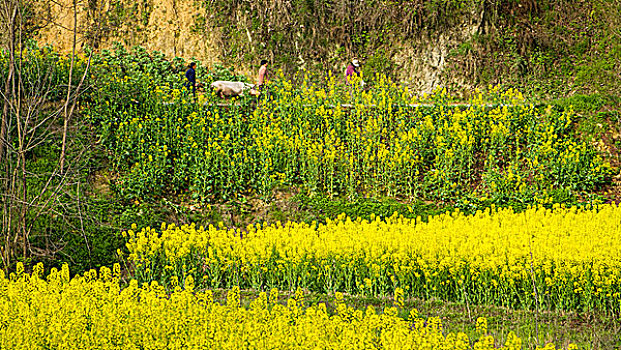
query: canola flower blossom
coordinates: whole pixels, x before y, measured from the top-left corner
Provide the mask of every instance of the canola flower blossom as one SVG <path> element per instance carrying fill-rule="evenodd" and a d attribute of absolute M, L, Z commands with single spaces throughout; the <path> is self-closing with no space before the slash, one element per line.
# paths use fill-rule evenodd
<path fill-rule="evenodd" d="M 576 138 L 572 131 L 576 116 L 572 110 L 542 109 L 525 103 L 521 92 L 511 89 L 504 91 L 492 86 L 485 96 L 481 93 L 474 95 L 465 109 L 449 105 L 450 97 L 445 89 L 439 89 L 428 98 L 430 105 L 413 107 L 420 100 L 409 92 L 407 87 L 399 86 L 382 76 L 375 77 L 372 89 L 357 92 L 352 102 L 334 77 L 324 80 L 306 76 L 297 85 L 280 75 L 270 88 L 270 98 L 255 106 L 248 102 L 224 108 L 208 94 L 199 96 L 197 105 L 187 103 L 185 94 L 155 81 L 146 85 L 142 75 L 128 79 L 110 74 L 110 83 L 99 90 L 120 95 L 118 99 L 95 102 L 88 110 L 89 119 L 101 124 L 102 142 L 107 149 L 113 170 L 119 174 L 116 189 L 130 199 L 169 193 L 190 193 L 193 198 L 214 201 L 231 199 L 243 194 L 270 195 L 275 187 L 295 187 L 308 193 L 354 196 L 421 197 L 436 200 L 471 195 L 490 198 L 512 198 L 533 203 L 549 203 L 555 195 L 575 195 L 590 191 L 609 179 L 610 167 L 591 145 Z M 134 95 L 136 87 L 140 87 L 140 103 L 130 104 L 122 95 L 123 90 Z M 491 108 L 487 103 L 493 98 L 496 103 Z"/>
<path fill-rule="evenodd" d="M 557 205 L 552 209 L 536 207 L 517 214 L 510 209 L 487 210 L 467 216 L 458 211 L 429 218 L 428 222 L 394 216 L 385 220 L 353 220 L 342 216 L 325 224 L 285 223 L 262 227 L 250 226 L 245 230 L 210 227 L 163 225 L 160 229 L 146 228 L 124 232 L 128 240 L 129 260 L 137 277 L 142 282 L 158 281 L 163 284 L 192 275 L 201 287 L 229 288 L 236 286 L 255 289 L 274 288 L 293 290 L 299 287 L 320 292 L 343 292 L 372 295 L 392 294 L 397 287 L 409 296 L 531 309 L 538 307 L 548 309 L 621 311 L 621 208 L 614 205 L 604 205 L 592 210 Z"/>
<path fill-rule="evenodd" d="M 287 300 L 286 305 L 278 303 L 278 291 L 263 292 L 246 307 L 240 305 L 240 292 L 237 287 L 229 291 L 225 303 L 214 302 L 212 291 L 196 291 L 192 278 L 187 278 L 183 287 L 176 285 L 171 292 L 156 282 L 140 285 L 133 279 L 122 289 L 119 282 L 120 272 L 117 264 L 112 271 L 105 267 L 70 279 L 68 267 L 64 266 L 61 271 L 53 269 L 48 276 L 42 276 L 43 266 L 37 264 L 32 274 L 25 274 L 22 265 L 18 263 L 17 272 L 7 277 L 0 269 L 0 349 L 273 349 L 497 349 L 494 338 L 480 325 L 483 321 L 477 320 L 478 339 L 470 339 L 463 333 L 444 333 L 439 318 L 422 319 L 414 309 L 405 317 L 398 317 L 399 307 L 393 306 L 378 311 L 371 306 L 364 310 L 356 310 L 344 303 L 341 293 L 336 295 L 336 311 L 329 314 L 324 304 L 306 306 L 301 293 Z M 500 349 L 515 350 L 522 348 L 522 341 L 513 333 L 509 333 Z M 554 345 L 548 344 L 544 349 L 555 349 Z"/>

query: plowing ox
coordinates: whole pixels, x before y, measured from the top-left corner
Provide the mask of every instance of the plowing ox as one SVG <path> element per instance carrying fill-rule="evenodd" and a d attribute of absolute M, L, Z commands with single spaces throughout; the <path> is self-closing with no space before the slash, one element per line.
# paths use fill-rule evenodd
<path fill-rule="evenodd" d="M 254 84 L 250 84 L 242 82 L 220 81 L 216 81 L 210 84 L 217 95 L 221 98 L 227 98 L 243 96 L 245 91 L 249 91 L 248 93 L 252 96 L 257 96 L 261 93 L 256 90 Z"/>

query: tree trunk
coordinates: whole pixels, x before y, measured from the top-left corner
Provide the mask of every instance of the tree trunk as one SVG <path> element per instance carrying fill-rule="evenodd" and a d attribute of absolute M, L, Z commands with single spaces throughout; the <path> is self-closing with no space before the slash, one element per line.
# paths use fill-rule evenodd
<path fill-rule="evenodd" d="M 2 198 L 2 226 L 0 233 L 3 237 L 2 258 L 4 268 L 7 273 L 10 265 L 13 252 L 12 236 L 13 228 L 13 218 L 12 214 L 13 210 L 11 202 L 11 189 L 15 184 L 11 179 L 12 170 L 11 163 L 8 153 L 8 148 L 10 144 L 10 137 L 8 128 L 9 124 L 11 109 L 11 104 L 14 97 L 15 77 L 15 54 L 16 36 L 15 27 L 18 11 L 18 7 L 14 2 L 6 1 L 0 11 L 2 11 L 2 19 L 6 21 L 5 23 L 8 35 L 8 48 L 9 52 L 8 73 L 3 89 L 3 99 L 2 118 L 0 128 L 0 168 L 3 172 L 1 187 L 3 191 L 0 195 Z"/>

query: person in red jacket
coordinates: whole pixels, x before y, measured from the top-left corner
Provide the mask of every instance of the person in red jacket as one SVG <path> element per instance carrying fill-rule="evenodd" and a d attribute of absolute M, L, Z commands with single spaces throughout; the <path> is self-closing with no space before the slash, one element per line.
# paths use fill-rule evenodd
<path fill-rule="evenodd" d="M 355 74 L 356 77 L 360 77 L 360 73 L 358 69 L 360 65 L 358 60 L 357 59 L 353 59 L 346 69 L 345 75 L 346 81 L 346 83 L 349 87 L 352 83 L 352 81 Z"/>
<path fill-rule="evenodd" d="M 351 62 L 347 67 L 345 72 L 345 76 L 346 84 L 350 91 L 350 96 L 353 101 L 354 95 L 354 84 L 359 83 L 361 88 L 364 86 L 364 82 L 361 78 L 361 73 L 359 70 L 360 64 L 358 60 L 354 58 Z"/>

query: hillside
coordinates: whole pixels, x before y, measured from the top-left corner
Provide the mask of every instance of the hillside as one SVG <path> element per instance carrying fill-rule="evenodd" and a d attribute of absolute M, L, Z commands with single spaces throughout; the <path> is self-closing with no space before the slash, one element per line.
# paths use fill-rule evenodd
<path fill-rule="evenodd" d="M 110 237 L 133 224 L 147 226 L 167 222 L 223 223 L 230 228 L 281 221 L 321 221 L 345 213 L 353 217 L 389 216 L 396 212 L 409 217 L 426 217 L 456 208 L 471 213 L 493 206 L 508 206 L 520 211 L 530 205 L 618 203 L 621 196 L 620 156 L 621 82 L 620 1 L 362 1 L 328 0 L 212 1 L 167 0 L 162 2 L 117 0 L 80 2 L 39 0 L 15 1 L 3 4 L 28 4 L 17 26 L 24 32 L 19 78 L 32 81 L 25 90 L 9 82 L 17 77 L 8 50 L 8 26 L 2 27 L 0 64 L 6 99 L 3 108 L 5 142 L 14 145 L 2 168 L 2 185 L 11 201 L 26 208 L 6 210 L 5 221 L 21 219 L 22 231 L 5 224 L 15 250 L 21 240 L 22 257 L 39 254 L 59 264 L 70 256 L 79 269 L 109 261 L 118 242 Z M 258 59 L 269 58 L 272 70 L 284 73 L 274 79 L 269 106 L 247 98 L 225 105 L 206 91 L 199 92 L 198 101 L 207 108 L 190 107 L 181 82 L 183 69 L 189 60 L 199 60 L 198 79 L 253 79 Z M 339 78 L 346 62 L 353 56 L 360 57 L 368 86 L 356 99 Z M 46 197 L 55 198 L 64 190 L 68 193 L 59 216 Z M 74 25 L 77 29 L 77 50 L 95 55 L 77 55 L 76 65 L 70 65 Z M 72 178 L 58 182 L 56 192 L 46 190 L 61 172 Z M 86 251 L 80 246 L 88 232 L 97 248 Z M 512 108 L 487 110 L 487 103 L 506 103 Z M 75 114 L 71 115 L 67 97 L 73 95 Z M 71 172 L 60 165 L 67 153 Z M 28 240 L 42 252 L 27 252 Z M 431 104 L 427 108 L 409 109 L 415 103 Z M 470 108 L 456 108 L 455 103 L 470 103 Z M 40 121 L 31 124 L 23 113 Z M 37 205 L 47 209 L 29 214 Z M 15 125 L 34 130 L 23 133 Z M 30 232 L 46 232 L 30 239 Z M 13 101 L 30 104 L 28 110 Z M 0 11 L 6 21 L 9 11 Z"/>
<path fill-rule="evenodd" d="M 520 88 L 524 92 L 546 99 L 582 94 L 597 95 L 603 105 L 618 105 L 618 93 L 621 89 L 621 0 L 574 1 L 494 0 L 418 0 L 396 1 L 304 0 L 216 1 L 175 0 L 153 1 L 106 0 L 89 2 L 77 7 L 81 47 L 109 48 L 117 41 L 129 47 L 137 45 L 164 53 L 168 57 L 197 58 L 209 67 L 218 61 L 240 73 L 253 74 L 260 59 L 265 58 L 288 75 L 300 71 L 341 73 L 348 60 L 355 56 L 361 58 L 365 74 L 380 73 L 390 75 L 420 92 L 431 92 L 435 87 L 444 86 L 466 94 L 474 88 L 491 84 L 501 84 Z M 71 47 L 73 20 L 70 0 L 62 0 L 44 12 L 54 20 L 38 32 L 38 40 L 68 51 Z"/>
<path fill-rule="evenodd" d="M 0 10 L 0 349 L 98 348 L 273 348 L 526 349 L 611 349 L 621 347 L 621 226 L 621 44 L 620 1 L 396 0 L 137 0 L 2 0 Z M 225 99 L 209 87 L 214 80 L 253 81 L 259 59 L 269 59 L 270 79 L 259 89 Z M 364 85 L 356 75 L 343 79 L 343 67 L 355 56 L 362 62 Z M 195 85 L 188 61 L 197 61 Z"/>

